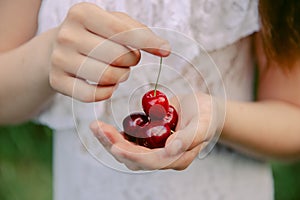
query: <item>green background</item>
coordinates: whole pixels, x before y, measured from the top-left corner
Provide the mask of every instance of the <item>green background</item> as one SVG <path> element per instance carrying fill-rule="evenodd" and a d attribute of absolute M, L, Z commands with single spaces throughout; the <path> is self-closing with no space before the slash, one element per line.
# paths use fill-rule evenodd
<path fill-rule="evenodd" d="M 52 200 L 52 134 L 51 130 L 45 127 L 33 124 L 34 123 L 27 123 L 17 126 L 8 126 L 0 128 L 0 200 Z"/>
<path fill-rule="evenodd" d="M 0 127 L 0 200 L 52 200 L 52 133 L 49 128 L 29 122 L 18 126 L 10 126 Z M 272 165 L 275 183 L 275 196 L 277 200 L 300 200 L 300 162 L 292 164 L 280 163 L 273 162 Z"/>

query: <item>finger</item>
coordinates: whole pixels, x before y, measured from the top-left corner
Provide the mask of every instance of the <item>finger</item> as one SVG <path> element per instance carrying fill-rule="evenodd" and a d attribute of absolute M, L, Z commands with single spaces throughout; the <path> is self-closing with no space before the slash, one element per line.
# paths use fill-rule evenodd
<path fill-rule="evenodd" d="M 130 68 L 128 68 L 116 67 L 104 64 L 93 59 L 87 58 L 84 64 L 85 65 L 80 66 L 80 68 L 75 75 L 83 79 L 93 82 L 98 85 L 105 86 L 115 85 L 122 82 L 126 81 L 128 79 L 130 72 Z"/>
<path fill-rule="evenodd" d="M 86 3 L 82 4 L 84 3 L 73 6 L 68 15 L 70 19 L 73 19 L 81 22 L 86 29 L 92 32 L 105 38 L 108 38 L 120 44 L 130 46 L 137 49 L 143 49 L 148 52 L 160 56 L 169 56 L 170 47 L 168 42 L 157 36 L 148 28 L 138 26 L 137 28 L 135 24 L 128 24 L 124 22 L 117 17 L 107 12 L 95 5 Z"/>
<path fill-rule="evenodd" d="M 140 51 L 132 49 L 116 43 L 90 32 L 85 29 L 81 27 L 81 28 L 77 26 L 73 23 L 65 23 L 60 29 L 58 33 L 57 40 L 58 45 L 72 47 L 70 48 L 76 49 L 79 53 L 90 57 L 108 64 L 119 66 L 134 66 L 139 62 L 140 58 Z"/>
<path fill-rule="evenodd" d="M 51 74 L 50 75 L 50 84 L 52 88 L 63 94 L 71 97 L 83 102 L 92 102 L 99 101 L 107 99 L 111 97 L 114 90 L 115 90 L 116 86 L 104 86 L 92 85 L 83 80 L 70 76 L 70 75 L 63 72 L 59 72 L 56 70 L 52 70 Z"/>
<path fill-rule="evenodd" d="M 102 122 L 98 122 L 97 128 L 102 131 L 100 131 L 96 134 L 105 134 L 105 136 L 110 142 L 104 145 L 108 147 L 111 154 L 120 162 L 124 163 L 128 168 L 137 170 L 141 169 L 146 170 L 152 170 L 161 169 L 178 159 L 180 155 L 172 157 L 168 156 L 164 148 L 151 149 L 141 146 L 132 143 L 128 141 L 112 126 L 108 124 Z M 93 132 L 96 133 L 95 129 Z"/>
<path fill-rule="evenodd" d="M 95 122 L 91 123 L 90 128 L 93 132 L 96 137 L 99 135 L 102 135 L 106 137 L 110 142 L 112 144 L 123 141 L 128 141 L 124 139 L 123 135 L 113 126 L 109 124 L 105 123 L 101 121 L 93 121 Z"/>
<path fill-rule="evenodd" d="M 147 149 L 135 148 L 137 149 L 131 150 L 134 148 L 131 146 L 135 146 L 137 145 L 131 143 L 124 139 L 122 135 L 112 126 L 108 124 L 99 121 L 95 121 L 90 125 L 90 129 L 92 130 L 94 134 L 101 143 L 106 149 L 109 152 L 113 155 L 115 159 L 121 163 L 124 163 L 127 167 L 128 168 L 135 171 L 137 170 L 141 170 L 140 164 L 128 158 L 123 152 L 124 149 L 133 151 L 136 153 L 138 152 L 141 153 L 145 151 L 147 151 Z"/>
<path fill-rule="evenodd" d="M 112 145 L 116 145 L 120 147 L 124 146 L 124 149 L 129 151 L 132 150 L 132 152 L 136 153 L 140 153 L 149 152 L 150 150 L 150 149 L 140 146 L 136 145 L 126 140 L 120 132 L 113 126 L 109 124 L 100 121 L 96 121 L 98 122 L 94 122 L 97 124 L 97 129 L 96 131 L 94 127 L 93 129 L 95 130 L 96 134 L 102 134 L 110 141 Z M 91 126 L 96 127 L 96 125 L 94 124 Z"/>
<path fill-rule="evenodd" d="M 122 163 L 129 169 L 133 171 L 144 170 L 140 165 L 125 158 L 116 156 L 112 153 L 111 153 L 118 162 Z"/>
<path fill-rule="evenodd" d="M 100 85 L 107 86 L 116 84 L 124 81 L 128 79 L 130 71 L 130 68 L 126 67 L 116 67 L 108 65 L 102 62 L 100 62 L 92 58 L 86 57 L 82 55 L 72 51 L 68 49 L 63 50 L 62 48 L 55 50 L 52 57 L 52 65 L 61 68 L 61 66 L 64 66 L 64 71 L 76 77 L 96 83 Z"/>
<path fill-rule="evenodd" d="M 135 163 L 125 159 L 118 160 L 117 158 L 118 161 L 122 163 L 129 169 L 133 171 L 144 170 L 146 170 L 142 168 Z"/>
<path fill-rule="evenodd" d="M 95 121 L 90 124 L 90 128 L 94 134 L 94 135 L 103 146 L 110 154 L 114 156 L 115 159 L 121 163 L 128 164 L 128 161 L 116 156 L 111 152 L 111 148 L 115 142 L 121 140 L 121 138 L 119 138 L 119 134 L 117 130 L 113 127 L 109 125 L 107 125 L 99 121 Z M 108 134 L 107 135 L 109 136 L 106 136 L 105 132 L 111 132 L 114 137 L 113 137 Z M 133 166 L 131 166 L 129 167 L 133 169 Z M 110 138 L 107 137 L 110 136 Z"/>
<path fill-rule="evenodd" d="M 185 152 L 194 148 L 203 142 L 204 142 L 204 139 L 202 133 L 198 130 L 201 130 L 200 126 L 199 121 L 198 119 L 194 118 L 185 128 L 176 132 L 169 137 L 166 143 L 166 151 L 171 156 L 180 154 Z"/>
<path fill-rule="evenodd" d="M 82 54 L 111 65 L 124 67 L 125 66 L 130 67 L 128 66 L 133 66 L 137 65 L 140 59 L 140 51 L 132 49 L 114 42 L 110 40 L 103 38 L 88 31 L 83 30 L 83 31 L 77 31 L 78 39 L 74 40 L 78 52 Z M 64 37 L 68 37 L 68 35 L 64 33 Z M 74 34 L 73 32 L 69 34 Z"/>
<path fill-rule="evenodd" d="M 124 143 L 116 143 L 116 144 L 112 146 L 111 151 L 113 154 L 125 163 L 129 162 L 130 163 L 134 163 L 139 169 L 148 170 L 154 170 L 163 169 L 178 159 L 181 155 L 181 154 L 173 156 L 169 156 L 166 152 L 164 148 L 150 149 L 137 145 L 128 145 Z"/>
<path fill-rule="evenodd" d="M 117 143 L 112 146 L 111 150 L 112 154 L 120 160 L 125 164 L 127 164 L 133 168 L 133 165 L 136 169 L 149 170 L 155 170 L 160 169 L 166 166 L 176 159 L 174 158 L 171 159 L 165 156 L 166 155 L 163 148 L 159 149 L 150 149 L 137 145 L 131 144 L 129 145 L 125 143 Z"/>
<path fill-rule="evenodd" d="M 190 150 L 185 152 L 175 161 L 169 165 L 163 168 L 166 169 L 184 170 L 193 162 L 193 161 L 197 156 L 198 155 L 201 148 L 202 148 L 201 145 L 199 145 L 194 148 Z"/>

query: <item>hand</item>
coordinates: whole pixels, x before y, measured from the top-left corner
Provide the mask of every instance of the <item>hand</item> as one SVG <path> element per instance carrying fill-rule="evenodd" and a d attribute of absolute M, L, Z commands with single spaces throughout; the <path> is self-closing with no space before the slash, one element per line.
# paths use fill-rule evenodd
<path fill-rule="evenodd" d="M 63 23 L 57 29 L 57 33 L 51 54 L 50 81 L 50 86 L 60 93 L 67 95 L 84 102 L 90 102 L 103 100 L 109 98 L 112 94 L 117 84 L 127 79 L 130 71 L 130 66 L 134 66 L 139 62 L 141 49 L 157 56 L 168 56 L 170 47 L 167 42 L 154 34 L 146 27 L 123 13 L 111 12 L 106 11 L 93 4 L 87 3 L 79 3 L 70 9 Z"/>
<path fill-rule="evenodd" d="M 175 132 L 168 139 L 164 148 L 154 149 L 150 149 L 136 145 L 124 139 L 124 137 L 112 126 L 99 121 L 93 122 L 91 125 L 91 129 L 99 140 L 110 153 L 120 162 L 125 164 L 130 170 L 145 170 L 168 169 L 182 170 L 188 167 L 199 153 L 205 146 L 208 141 L 213 137 L 214 133 L 218 126 L 217 124 L 212 123 L 214 118 L 213 113 L 213 99 L 211 96 L 201 93 L 194 95 L 189 95 L 179 99 L 173 98 L 170 103 L 179 111 L 179 122 Z"/>

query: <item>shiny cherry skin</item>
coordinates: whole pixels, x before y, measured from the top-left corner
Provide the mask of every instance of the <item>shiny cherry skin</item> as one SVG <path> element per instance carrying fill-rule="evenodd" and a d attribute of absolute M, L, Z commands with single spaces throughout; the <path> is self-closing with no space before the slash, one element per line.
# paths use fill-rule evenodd
<path fill-rule="evenodd" d="M 175 108 L 171 105 L 170 105 L 168 109 L 168 111 L 166 115 L 163 119 L 164 124 L 168 125 L 172 131 L 175 131 L 178 121 L 178 114 Z"/>
<path fill-rule="evenodd" d="M 154 121 L 144 126 L 142 131 L 139 133 L 141 137 L 137 138 L 137 143 L 142 146 L 152 149 L 157 148 L 163 148 L 167 139 L 171 134 L 171 130 L 169 126 L 163 122 L 161 121 Z"/>
<path fill-rule="evenodd" d="M 144 111 L 150 118 L 155 120 L 162 119 L 166 116 L 169 107 L 169 103 L 166 95 L 158 90 L 156 90 L 156 94 L 155 95 L 155 90 L 149 90 L 142 98 L 142 106 Z"/>
<path fill-rule="evenodd" d="M 133 113 L 124 118 L 123 123 L 124 135 L 125 139 L 126 139 L 132 142 L 136 142 L 137 137 L 139 137 L 139 134 L 143 129 L 146 125 L 150 123 L 150 120 L 148 116 L 141 112 L 135 112 L 137 113 Z"/>

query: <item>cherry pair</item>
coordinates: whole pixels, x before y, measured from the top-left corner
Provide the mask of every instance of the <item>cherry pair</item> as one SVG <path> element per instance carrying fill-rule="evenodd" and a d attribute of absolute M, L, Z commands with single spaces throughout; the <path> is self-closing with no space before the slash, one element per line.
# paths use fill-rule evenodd
<path fill-rule="evenodd" d="M 164 147 L 167 139 L 175 129 L 177 124 L 178 118 L 177 112 L 174 107 L 170 105 L 166 95 L 163 93 L 155 89 L 148 92 L 143 96 L 142 101 L 142 106 L 145 113 L 139 112 L 133 113 L 124 118 L 123 123 L 124 133 L 124 137 L 128 140 L 137 144 L 143 146 L 153 149 L 154 148 L 159 148 Z"/>

